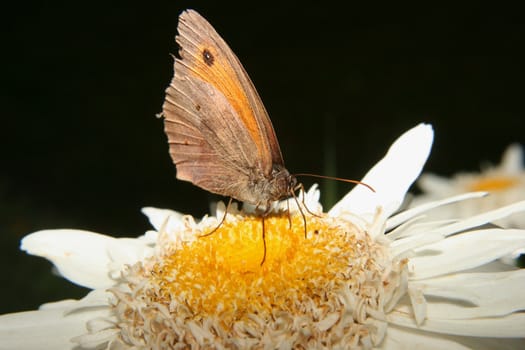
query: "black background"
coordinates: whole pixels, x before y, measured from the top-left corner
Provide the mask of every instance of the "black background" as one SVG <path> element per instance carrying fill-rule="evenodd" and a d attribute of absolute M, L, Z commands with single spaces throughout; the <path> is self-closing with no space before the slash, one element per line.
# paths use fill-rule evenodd
<path fill-rule="evenodd" d="M 3 9 L 2 52 L 0 215 L 2 301 L 0 313 L 34 308 L 43 302 L 82 296 L 86 291 L 50 274 L 50 264 L 42 259 L 31 257 L 18 250 L 20 237 L 37 230 L 49 228 L 79 228 L 116 236 L 138 236 L 150 227 L 139 211 L 142 206 L 164 207 L 199 216 L 206 214 L 211 196 L 203 190 L 176 180 L 161 121 L 154 116 L 160 112 L 165 89 L 172 76 L 172 54 L 177 50 L 174 40 L 178 14 L 185 8 L 195 8 L 210 21 L 240 58 L 255 84 L 271 116 L 289 170 L 358 179 L 375 163 L 398 135 L 422 121 L 433 123 L 437 137 L 426 170 L 446 175 L 462 170 L 477 170 L 481 161 L 498 162 L 501 153 L 510 142 L 523 142 L 525 128 L 523 98 L 523 29 L 521 7 L 493 4 L 489 7 L 465 5 L 408 7 L 353 4 L 349 5 L 267 2 L 238 4 L 210 1 L 113 2 L 109 4 L 29 1 Z M 339 197 L 350 188 L 339 184 Z"/>

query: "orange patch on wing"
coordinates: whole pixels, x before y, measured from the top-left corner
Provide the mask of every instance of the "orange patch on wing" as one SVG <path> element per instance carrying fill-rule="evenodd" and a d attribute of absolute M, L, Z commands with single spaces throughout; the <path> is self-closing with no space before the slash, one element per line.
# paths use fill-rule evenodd
<path fill-rule="evenodd" d="M 261 147 L 264 143 L 261 137 L 254 112 L 245 93 L 245 88 L 241 86 L 237 79 L 237 74 L 225 56 L 219 54 L 212 45 L 202 45 L 198 47 L 203 63 L 214 73 L 210 76 L 204 72 L 199 72 L 199 78 L 211 84 L 221 92 L 227 99 L 230 104 L 237 113 L 257 146 L 261 155 L 264 151 Z"/>

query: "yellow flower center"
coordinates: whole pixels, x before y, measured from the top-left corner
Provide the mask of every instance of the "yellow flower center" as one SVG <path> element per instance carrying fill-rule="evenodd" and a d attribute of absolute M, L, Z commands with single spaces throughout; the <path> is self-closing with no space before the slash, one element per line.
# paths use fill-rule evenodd
<path fill-rule="evenodd" d="M 165 253 L 130 267 L 122 285 L 112 290 L 116 297 L 114 308 L 120 333 L 118 339 L 122 344 L 150 348 L 266 348 L 332 348 L 369 348 L 380 343 L 385 333 L 385 308 L 402 297 L 406 289 L 407 271 L 406 260 L 393 262 L 389 255 L 388 247 L 373 240 L 368 234 L 347 221 L 340 219 L 307 215 L 307 238 L 302 216 L 292 215 L 290 226 L 288 214 L 272 215 L 264 219 L 265 240 L 267 248 L 266 261 L 261 265 L 264 252 L 262 217 L 245 215 L 229 215 L 226 221 L 209 236 L 203 236 L 215 228 L 207 224 L 196 233 L 194 225 L 188 225 L 178 233 L 161 234 L 158 243 Z"/>
<path fill-rule="evenodd" d="M 471 191 L 502 191 L 510 188 L 514 186 L 518 183 L 518 179 L 514 177 L 504 176 L 495 176 L 491 177 L 486 177 L 475 181 L 468 186 Z"/>
<path fill-rule="evenodd" d="M 220 313 L 223 310 L 230 310 L 229 316 L 236 319 L 247 313 L 270 314 L 273 308 L 293 308 L 298 296 L 321 294 L 323 286 L 337 280 L 337 275 L 345 273 L 356 243 L 355 235 L 347 231 L 356 229 L 350 226 L 344 229 L 338 226 L 329 226 L 323 221 L 309 218 L 307 224 L 308 235 L 305 239 L 304 224 L 300 216 L 293 216 L 291 228 L 287 214 L 270 216 L 264 219 L 265 238 L 267 249 L 265 263 L 261 266 L 264 250 L 262 218 L 258 216 L 249 216 L 241 220 L 226 222 L 209 236 L 201 237 L 164 259 L 162 263 L 156 265 L 153 271 L 157 283 L 161 283 L 165 286 L 160 296 L 167 301 L 176 298 L 191 305 L 194 312 L 204 316 Z"/>

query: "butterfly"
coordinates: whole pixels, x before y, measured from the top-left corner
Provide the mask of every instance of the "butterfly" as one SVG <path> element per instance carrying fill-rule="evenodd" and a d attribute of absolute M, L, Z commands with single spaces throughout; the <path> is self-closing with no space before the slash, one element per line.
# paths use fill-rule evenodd
<path fill-rule="evenodd" d="M 185 10 L 179 17 L 177 42 L 179 46 L 179 57 L 175 58 L 173 79 L 167 89 L 163 110 L 165 132 L 168 138 L 170 155 L 176 167 L 176 178 L 188 181 L 210 192 L 265 208 L 265 215 L 269 212 L 273 202 L 291 197 L 298 188 L 297 179 L 286 169 L 276 135 L 266 110 L 251 80 L 238 59 L 226 43 L 206 20 L 194 10 Z"/>

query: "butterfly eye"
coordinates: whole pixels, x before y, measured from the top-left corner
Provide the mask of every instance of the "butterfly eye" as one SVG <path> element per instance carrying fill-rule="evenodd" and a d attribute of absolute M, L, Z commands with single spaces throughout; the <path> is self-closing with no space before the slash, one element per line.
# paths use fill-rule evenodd
<path fill-rule="evenodd" d="M 212 66 L 213 64 L 215 59 L 213 54 L 207 49 L 204 49 L 202 52 L 202 56 L 204 61 L 208 66 Z"/>

